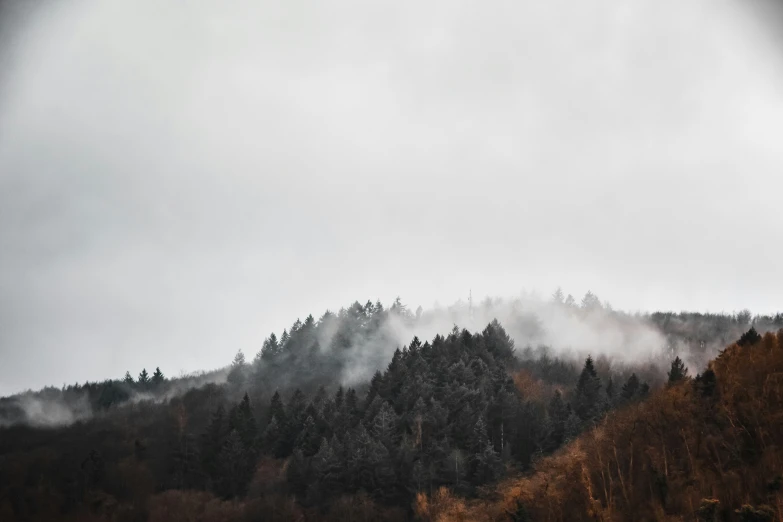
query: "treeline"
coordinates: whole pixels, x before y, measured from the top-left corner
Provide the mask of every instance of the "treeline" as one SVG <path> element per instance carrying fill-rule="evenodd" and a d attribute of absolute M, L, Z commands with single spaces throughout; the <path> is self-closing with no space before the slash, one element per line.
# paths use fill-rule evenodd
<path fill-rule="evenodd" d="M 312 315 L 296 321 L 279 335 L 270 334 L 243 372 L 232 375 L 232 379 L 246 380 L 251 398 L 269 397 L 276 389 L 287 395 L 297 388 L 309 395 L 323 385 L 334 393 L 337 383 L 360 386 L 377 370 L 384 369 L 395 349 L 412 337 L 407 333 L 440 325 L 436 331 L 442 332 L 452 327 L 451 319 L 458 323 L 472 316 L 464 306 L 456 306 L 444 311 L 412 312 L 398 299 L 387 308 L 379 302 L 355 303 L 334 313 L 327 311 L 317 321 Z M 634 316 L 615 311 L 590 291 L 579 301 L 558 289 L 540 312 L 550 305 L 563 310 L 578 326 L 598 314 L 600 327 L 630 336 L 630 344 L 640 325 L 646 324 L 663 334 L 668 350 L 661 350 L 659 359 L 643 368 L 638 364 L 624 372 L 617 360 L 603 361 L 599 350 L 595 350 L 597 371 L 605 381 L 608 377 L 607 366 L 627 378 L 634 370 L 653 386 L 660 381 L 661 368 L 677 355 L 695 367 L 700 367 L 751 326 L 762 333 L 783 328 L 783 314 L 753 316 L 748 310 L 734 314 L 658 313 Z M 145 369 L 135 378 L 127 373 L 126 378 L 49 388 L 8 398 L 0 398 L 0 426 L 24 422 L 42 425 L 53 419 L 67 423 L 105 412 L 129 401 L 154 398 L 166 399 L 207 382 L 220 382 L 222 371 L 210 372 L 211 379 L 167 379 Z M 550 347 L 525 341 L 518 349 L 519 359 L 536 361 L 535 375 L 546 382 L 572 383 L 582 369 L 573 358 L 556 358 L 551 355 L 561 353 L 566 346 Z M 474 308 L 475 316 L 485 316 L 496 311 L 505 314 L 513 336 L 527 340 L 535 339 L 545 326 L 536 314 L 536 305 L 511 303 L 499 307 L 499 301 L 488 300 Z M 25 408 L 26 403 L 46 408 L 53 406 L 69 414 L 31 417 L 28 412 L 37 408 Z"/>
<path fill-rule="evenodd" d="M 308 394 L 299 389 L 260 398 L 254 368 L 239 354 L 232 365 L 226 386 L 206 385 L 164 404 L 145 402 L 114 410 L 90 422 L 51 432 L 18 427 L 6 431 L 0 439 L 0 451 L 6 464 L 0 472 L 0 505 L 10 520 L 76 516 L 116 517 L 121 505 L 129 517 L 151 517 L 150 502 L 203 502 L 223 506 L 218 499 L 241 500 L 248 512 L 262 508 L 268 515 L 285 521 L 295 510 L 326 517 L 341 510 L 371 510 L 373 519 L 389 516 L 407 519 L 415 494 L 444 487 L 468 497 L 516 470 L 523 470 L 598 422 L 612 409 L 644 399 L 649 388 L 633 373 L 620 384 L 611 377 L 603 383 L 590 357 L 568 386 L 531 377 L 537 370 L 534 360 L 518 361 L 512 340 L 497 321 L 477 334 L 458 329 L 423 344 L 417 339 L 395 352 L 386 369 L 360 388 L 319 388 Z M 142 376 L 132 386 L 151 386 Z M 188 493 L 173 495 L 172 491 L 204 492 L 204 497 Z M 544 364 L 559 366 L 560 360 L 548 358 Z M 546 391 L 530 393 L 530 383 Z"/>
<path fill-rule="evenodd" d="M 92 520 L 291 520 L 304 516 L 309 520 L 406 520 L 414 516 L 413 505 L 424 519 L 436 512 L 437 497 L 469 499 L 481 496 L 499 482 L 540 467 L 603 426 L 641 404 L 659 388 L 680 389 L 680 382 L 696 382 L 702 391 L 715 386 L 717 372 L 706 372 L 693 381 L 686 366 L 673 350 L 664 370 L 659 361 L 619 364 L 598 353 L 578 361 L 541 345 L 517 347 L 503 326 L 495 320 L 478 333 L 454 327 L 448 335 L 438 335 L 423 343 L 417 338 L 395 350 L 399 332 L 427 319 L 420 311 L 412 313 L 398 300 L 388 310 L 379 303 L 356 304 L 316 320 L 310 315 L 278 336 L 270 335 L 251 362 L 239 351 L 229 368 L 189 379 L 167 379 L 160 369 L 117 380 L 45 390 L 29 397 L 68 397 L 68 402 L 86 403 L 93 416 L 74 416 L 72 426 L 44 430 L 21 424 L 0 430 L 0 520 Z M 727 321 L 742 346 L 754 345 L 761 337 L 754 328 L 739 330 L 740 325 L 770 328 L 772 323 L 736 315 L 702 317 L 699 321 Z M 682 327 L 687 316 L 661 315 L 661 325 L 681 347 L 707 336 L 707 331 Z M 563 300 L 554 306 L 573 307 L 577 316 L 608 308 L 590 293 L 580 305 Z M 536 506 L 523 501 L 524 509 L 535 511 Z M 645 457 L 634 456 L 638 466 Z"/>
<path fill-rule="evenodd" d="M 159 367 L 151 375 L 144 368 L 135 380 L 128 371 L 123 379 L 109 379 L 99 382 L 89 382 L 64 385 L 60 388 L 50 386 L 36 392 L 29 391 L 0 399 L 0 427 L 24 424 L 36 427 L 51 427 L 68 425 L 74 422 L 87 420 L 96 415 L 104 415 L 114 409 L 129 403 L 141 401 L 165 401 L 190 389 L 202 386 L 208 383 L 225 381 L 225 370 L 198 373 L 174 378 L 166 378 Z"/>

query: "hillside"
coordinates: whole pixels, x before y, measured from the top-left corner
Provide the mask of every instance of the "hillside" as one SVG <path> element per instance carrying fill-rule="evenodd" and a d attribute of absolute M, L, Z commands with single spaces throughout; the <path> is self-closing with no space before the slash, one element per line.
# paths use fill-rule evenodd
<path fill-rule="evenodd" d="M 460 317 L 460 311 L 411 313 L 398 301 L 388 308 L 370 302 L 296 322 L 278 337 L 272 333 L 250 363 L 240 351 L 228 369 L 170 379 L 159 368 L 122 379 L 29 392 L 0 401 L 0 520 L 163 520 L 409 520 L 415 517 L 443 521 L 458 516 L 503 520 L 518 501 L 537 519 L 578 520 L 572 512 L 542 511 L 542 500 L 586 514 L 590 509 L 609 520 L 654 508 L 671 515 L 714 494 L 728 510 L 739 501 L 759 505 L 766 499 L 749 495 L 738 500 L 731 465 L 774 486 L 773 467 L 757 472 L 748 457 L 773 449 L 776 395 L 752 411 L 765 417 L 748 419 L 723 402 L 730 394 L 722 388 L 733 381 L 737 389 L 778 365 L 776 336 L 766 333 L 761 348 L 753 345 L 758 335 L 749 323 L 768 333 L 780 317 L 677 314 L 630 315 L 607 308 L 589 294 L 579 307 L 572 299 L 554 300 L 536 309 L 542 320 L 528 308 L 487 303 Z M 551 331 L 558 325 L 583 333 L 588 338 L 640 347 L 657 340 L 667 344 L 655 352 L 609 357 L 605 353 L 583 356 L 585 349 L 515 343 L 516 339 L 569 337 Z M 473 331 L 455 326 L 424 341 L 415 336 L 398 346 L 399 335 L 441 327 L 453 317 L 480 320 L 498 311 L 510 329 L 494 319 Z M 683 361 L 702 360 L 724 336 L 739 338 L 743 346 L 727 349 L 693 385 Z M 704 470 L 699 483 L 686 474 L 699 469 L 705 456 L 718 460 L 728 497 L 722 498 Z M 731 422 L 750 428 L 721 439 Z M 662 505 L 657 509 L 644 494 L 652 487 Z M 706 435 L 686 423 L 701 418 Z M 644 437 L 628 448 L 619 442 Z M 600 486 L 606 505 L 596 496 Z M 738 439 L 745 445 L 731 450 Z"/>
<path fill-rule="evenodd" d="M 439 521 L 474 520 L 479 521 L 522 520 L 573 521 L 673 521 L 678 520 L 783 521 L 783 495 L 780 488 L 783 470 L 783 330 L 776 335 L 768 333 L 762 337 L 747 335 L 721 353 L 703 374 L 657 391 L 647 400 L 611 413 L 599 425 L 556 453 L 535 463 L 534 471 L 520 478 L 507 479 L 486 494 L 482 500 L 471 502 L 458 501 L 444 488 L 429 498 L 420 494 L 416 509 L 422 520 Z"/>

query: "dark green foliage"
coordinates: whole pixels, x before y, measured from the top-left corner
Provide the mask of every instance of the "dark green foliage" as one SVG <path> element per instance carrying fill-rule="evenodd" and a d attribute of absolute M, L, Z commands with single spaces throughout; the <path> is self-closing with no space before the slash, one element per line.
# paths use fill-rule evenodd
<path fill-rule="evenodd" d="M 159 367 L 156 367 L 156 369 L 152 376 L 151 381 L 152 385 L 156 387 L 162 385 L 165 380 L 165 378 L 162 372 Z"/>
<path fill-rule="evenodd" d="M 592 422 L 596 420 L 601 416 L 603 409 L 603 405 L 601 401 L 601 382 L 595 370 L 592 358 L 588 356 L 576 386 L 574 395 L 573 408 L 577 416 L 584 422 Z"/>
<path fill-rule="evenodd" d="M 397 350 L 382 326 L 392 313 L 401 322 L 416 320 L 399 301 L 386 311 L 379 303 L 356 304 L 335 314 L 296 322 L 278 338 L 271 334 L 250 366 L 239 351 L 228 371 L 228 385 L 204 385 L 171 402 L 143 401 L 121 415 L 115 407 L 137 391 L 162 397 L 169 383 L 158 368 L 151 377 L 144 369 L 136 382 L 126 374 L 126 380 L 69 386 L 56 394 L 88 398 L 91 406 L 113 416 L 128 434 L 124 446 L 132 460 L 150 470 L 154 491 L 173 488 L 207 491 L 228 498 L 246 495 L 257 465 L 268 460 L 286 468 L 285 483 L 274 486 L 279 493 L 296 495 L 298 501 L 318 510 L 340 496 L 367 493 L 374 501 L 392 505 L 409 505 L 415 492 L 431 492 L 444 485 L 461 495 L 470 495 L 503 476 L 507 469 L 526 470 L 537 457 L 553 452 L 601 418 L 610 407 L 642 399 L 650 388 L 634 373 L 620 389 L 619 375 L 602 367 L 605 389 L 591 357 L 581 364 L 555 356 L 545 347 L 515 349 L 512 339 L 496 320 L 477 334 L 458 328 L 423 343 L 418 337 Z M 85 473 L 99 488 L 123 458 L 103 453 L 88 462 Z M 368 381 L 347 378 L 344 365 L 358 356 L 367 368 L 383 368 Z M 78 506 L 86 496 L 83 478 L 64 477 L 69 505 Z M 702 396 L 711 393 L 709 370 L 695 380 Z M 386 346 L 390 350 L 362 354 L 356 351 L 359 346 Z M 92 443 L 95 448 L 110 446 L 111 435 Z M 532 329 L 536 323 L 530 316 L 519 319 Z M 527 389 L 520 375 L 539 386 Z M 644 379 L 650 379 L 650 372 L 634 367 Z M 518 509 L 514 520 L 525 520 L 523 511 Z M 350 382 L 353 387 L 339 388 L 339 382 Z M 78 453 L 82 459 L 92 447 Z M 575 308 L 568 313 L 586 313 Z"/>
<path fill-rule="evenodd" d="M 150 377 L 145 367 L 140 374 L 139 374 L 137 382 L 141 388 L 145 388 L 149 385 L 150 381 Z"/>
<path fill-rule="evenodd" d="M 637 397 L 639 393 L 640 384 L 638 378 L 634 372 L 628 379 L 626 383 L 622 387 L 621 394 L 621 398 L 625 401 L 630 401 Z"/>
<path fill-rule="evenodd" d="M 247 366 L 243 352 L 240 349 L 235 356 L 232 362 L 227 379 L 229 384 L 237 388 L 242 387 L 245 383 Z"/>
<path fill-rule="evenodd" d="M 672 362 L 670 371 L 668 373 L 668 385 L 672 385 L 685 379 L 688 377 L 688 370 L 685 366 L 682 360 L 677 356 Z"/>
<path fill-rule="evenodd" d="M 761 341 L 761 336 L 753 326 L 748 331 L 743 334 L 737 342 L 738 346 L 752 346 Z"/>
<path fill-rule="evenodd" d="M 704 397 L 712 397 L 715 393 L 717 382 L 717 378 L 713 370 L 708 368 L 701 374 L 697 375 L 694 381 L 694 386 L 699 394 Z"/>

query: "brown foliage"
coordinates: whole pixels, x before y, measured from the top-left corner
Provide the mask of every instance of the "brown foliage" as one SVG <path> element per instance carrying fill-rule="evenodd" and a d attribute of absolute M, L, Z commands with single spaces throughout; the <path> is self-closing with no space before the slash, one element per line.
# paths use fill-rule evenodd
<path fill-rule="evenodd" d="M 521 369 L 512 373 L 512 378 L 515 385 L 523 397 L 527 400 L 534 400 L 542 402 L 548 402 L 554 394 L 558 387 L 547 383 L 534 377 L 528 370 Z"/>
<path fill-rule="evenodd" d="M 783 471 L 783 334 L 767 334 L 754 346 L 731 345 L 710 365 L 717 378 L 716 392 L 710 396 L 701 393 L 691 380 L 657 392 L 644 402 L 612 413 L 596 428 L 586 433 L 556 454 L 540 461 L 531 475 L 503 482 L 495 491 L 500 500 L 488 499 L 475 501 L 467 505 L 449 498 L 448 492 L 440 491 L 432 498 L 420 497 L 416 503 L 416 513 L 423 520 L 508 520 L 519 500 L 526 506 L 531 520 L 565 521 L 646 521 L 693 520 L 705 516 L 707 503 L 719 520 L 739 520 L 749 512 L 745 505 L 756 506 L 756 510 L 772 510 L 775 521 L 783 521 L 783 497 L 779 488 L 771 486 Z"/>

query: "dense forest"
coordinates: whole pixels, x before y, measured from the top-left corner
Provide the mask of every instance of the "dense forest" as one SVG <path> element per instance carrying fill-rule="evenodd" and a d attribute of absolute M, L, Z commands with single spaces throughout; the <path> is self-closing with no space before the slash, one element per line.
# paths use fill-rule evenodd
<path fill-rule="evenodd" d="M 0 516 L 0 520 L 526 520 L 676 520 L 709 511 L 714 520 L 777 520 L 779 513 L 780 462 L 775 449 L 781 432 L 778 389 L 782 344 L 774 333 L 783 326 L 783 316 L 672 314 L 630 315 L 615 311 L 588 292 L 580 304 L 558 291 L 544 308 L 504 306 L 489 302 L 447 316 L 477 321 L 498 310 L 504 321 L 490 320 L 477 330 L 453 327 L 423 340 L 414 336 L 398 346 L 399 334 L 416 331 L 417 325 L 442 325 L 444 313 L 410 312 L 398 299 L 388 310 L 380 302 L 354 305 L 316 320 L 311 315 L 277 335 L 271 333 L 251 362 L 239 351 L 227 369 L 170 379 L 158 368 L 119 379 L 29 392 L 0 400 Z M 653 356 L 620 358 L 528 342 L 552 326 L 552 309 L 576 322 L 607 325 L 635 332 L 654 330 L 662 343 Z M 687 367 L 694 360 L 705 360 L 704 368 Z"/>

